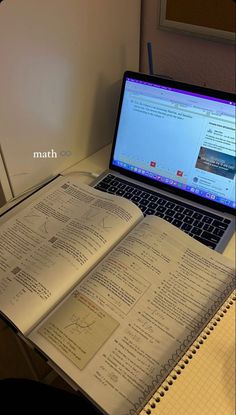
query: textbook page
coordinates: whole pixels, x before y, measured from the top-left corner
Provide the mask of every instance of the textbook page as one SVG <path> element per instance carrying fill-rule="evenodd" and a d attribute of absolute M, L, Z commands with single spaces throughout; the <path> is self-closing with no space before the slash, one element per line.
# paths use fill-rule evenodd
<path fill-rule="evenodd" d="M 149 216 L 139 223 L 119 244 L 76 288 L 28 337 L 34 343 L 94 401 L 109 415 L 132 415 L 138 412 L 152 393 L 164 379 L 224 300 L 234 285 L 234 274 L 231 261 L 205 247 L 173 226 L 160 218 Z"/>
<path fill-rule="evenodd" d="M 65 178 L 43 194 L 27 207 L 15 215 L 1 226 L 0 235 L 0 309 L 13 323 L 20 331 L 24 333 L 37 323 L 79 280 L 86 273 L 126 234 L 143 215 L 135 205 L 125 199 L 100 192 L 87 185 L 80 184 L 78 180 Z"/>

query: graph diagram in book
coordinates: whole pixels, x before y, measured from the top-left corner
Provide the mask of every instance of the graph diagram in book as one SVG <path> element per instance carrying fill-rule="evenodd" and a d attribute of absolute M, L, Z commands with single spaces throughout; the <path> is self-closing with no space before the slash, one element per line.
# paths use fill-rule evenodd
<path fill-rule="evenodd" d="M 235 305 L 235 296 L 222 309 L 215 317 L 198 339 L 193 346 L 179 364 L 153 396 L 145 408 L 141 411 L 140 415 L 188 415 L 192 414 L 197 415 L 235 415 Z"/>
<path fill-rule="evenodd" d="M 36 210 L 32 209 L 31 211 L 22 217 L 22 222 L 27 224 L 31 226 L 36 232 L 46 237 L 49 233 L 50 234 L 51 230 L 55 230 L 55 227 L 56 221 L 52 218 L 49 219 L 46 215 L 38 213 Z"/>
<path fill-rule="evenodd" d="M 89 361 L 95 354 L 102 345 L 110 336 L 117 327 L 119 323 L 87 297 L 76 291 L 73 295 L 54 315 L 50 322 L 46 322 L 40 329 L 39 332 L 52 343 L 80 369 L 83 369 Z"/>
<path fill-rule="evenodd" d="M 98 226 L 102 228 L 104 231 L 108 231 L 112 229 L 113 227 L 113 217 L 110 216 L 112 215 L 104 215 L 104 213 L 101 213 L 97 211 L 97 209 L 90 208 L 90 209 L 81 216 L 81 219 L 85 221 L 85 223 L 88 221 L 92 222 L 94 220 Z"/>

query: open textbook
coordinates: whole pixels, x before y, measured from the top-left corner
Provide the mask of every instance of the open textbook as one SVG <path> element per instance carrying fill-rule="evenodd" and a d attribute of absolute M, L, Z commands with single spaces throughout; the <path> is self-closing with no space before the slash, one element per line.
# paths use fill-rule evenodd
<path fill-rule="evenodd" d="M 48 188 L 44 189 L 38 197 L 2 224 L 0 232 L 0 311 L 17 329 L 28 340 L 38 349 L 107 415 L 130 415 L 138 413 L 156 389 L 160 385 L 232 291 L 235 283 L 233 265 L 230 260 L 207 248 L 162 219 L 152 216 L 144 218 L 142 212 L 131 202 L 119 197 L 103 193 L 72 178 L 61 178 Z"/>

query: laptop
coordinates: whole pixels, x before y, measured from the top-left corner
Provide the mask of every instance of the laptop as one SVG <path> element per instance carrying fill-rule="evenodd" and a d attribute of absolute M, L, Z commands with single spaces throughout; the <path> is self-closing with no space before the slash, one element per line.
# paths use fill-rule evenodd
<path fill-rule="evenodd" d="M 222 252 L 234 232 L 235 196 L 235 181 L 236 163 L 235 150 L 236 146 L 235 131 L 235 98 L 233 94 L 214 90 L 149 75 L 127 71 L 124 75 L 113 144 L 111 153 L 109 170 L 102 174 L 93 184 L 95 188 L 127 198 L 140 207 L 144 215 L 156 215 L 171 223 L 210 248 Z"/>

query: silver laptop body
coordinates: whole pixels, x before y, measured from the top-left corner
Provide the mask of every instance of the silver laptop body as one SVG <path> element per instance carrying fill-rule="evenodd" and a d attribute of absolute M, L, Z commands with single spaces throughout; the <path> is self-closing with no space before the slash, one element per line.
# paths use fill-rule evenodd
<path fill-rule="evenodd" d="M 145 214 L 154 214 L 162 217 L 205 244 L 222 253 L 235 229 L 235 159 L 235 98 L 233 94 L 178 82 L 144 74 L 129 71 L 124 74 L 114 139 L 110 159 L 109 170 L 103 173 L 92 185 L 100 190 L 126 197 L 138 205 Z M 162 205 L 154 209 L 154 199 L 161 201 Z M 142 195 L 147 198 L 141 200 Z M 183 218 L 185 212 L 189 214 Z M 193 228 L 197 234 L 193 234 Z M 205 238 L 209 238 L 208 244 Z"/>

